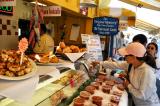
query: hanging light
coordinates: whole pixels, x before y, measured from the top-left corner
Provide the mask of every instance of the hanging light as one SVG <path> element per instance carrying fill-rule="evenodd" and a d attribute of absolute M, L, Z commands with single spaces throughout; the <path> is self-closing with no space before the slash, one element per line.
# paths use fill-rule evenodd
<path fill-rule="evenodd" d="M 97 3 L 96 5 L 95 0 L 80 0 L 80 6 L 85 7 L 89 7 L 93 8 L 97 7 Z"/>

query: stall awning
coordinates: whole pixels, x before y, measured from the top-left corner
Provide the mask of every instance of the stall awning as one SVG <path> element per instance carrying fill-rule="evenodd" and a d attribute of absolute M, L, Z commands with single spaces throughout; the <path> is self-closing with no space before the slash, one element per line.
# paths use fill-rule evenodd
<path fill-rule="evenodd" d="M 160 11 L 160 0 L 119 0 L 129 4 L 139 7 L 143 7 L 146 8 Z"/>
<path fill-rule="evenodd" d="M 146 31 L 149 32 L 150 32 L 159 28 L 159 27 L 156 26 L 148 23 L 144 21 L 140 20 L 137 19 L 135 25 L 135 27 Z"/>

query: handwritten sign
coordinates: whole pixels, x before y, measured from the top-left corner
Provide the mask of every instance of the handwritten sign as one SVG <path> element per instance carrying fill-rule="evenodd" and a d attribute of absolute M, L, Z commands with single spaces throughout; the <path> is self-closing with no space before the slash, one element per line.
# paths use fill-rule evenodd
<path fill-rule="evenodd" d="M 88 36 L 85 37 L 88 37 L 88 41 L 86 42 L 87 46 L 87 52 L 89 55 L 90 56 L 88 60 L 94 61 L 97 60 L 102 61 L 103 60 L 102 53 L 101 45 L 100 41 L 100 37 L 97 35 L 92 35 Z"/>
<path fill-rule="evenodd" d="M 43 10 L 44 16 L 61 16 L 61 7 L 59 6 L 50 6 L 48 7 L 43 7 Z"/>
<path fill-rule="evenodd" d="M 0 0 L 0 6 L 16 6 L 16 0 Z"/>
<path fill-rule="evenodd" d="M 96 17 L 95 19 L 94 17 L 93 23 L 92 32 L 96 34 L 103 35 L 108 35 L 112 36 L 117 34 L 118 32 L 119 22 L 118 18 L 106 17 Z"/>

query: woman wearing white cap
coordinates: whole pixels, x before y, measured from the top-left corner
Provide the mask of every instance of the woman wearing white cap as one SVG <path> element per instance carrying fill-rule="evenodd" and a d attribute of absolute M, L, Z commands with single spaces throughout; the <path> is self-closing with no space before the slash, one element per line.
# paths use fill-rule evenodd
<path fill-rule="evenodd" d="M 101 63 L 104 68 L 117 69 L 128 70 L 129 63 L 130 64 L 132 64 L 131 70 L 129 73 L 129 77 L 130 83 L 127 79 L 124 83 L 124 84 L 128 89 L 132 96 L 134 102 L 136 106 L 160 106 L 160 104 L 158 96 L 156 92 L 156 77 L 153 70 L 155 70 L 156 67 L 154 59 L 153 58 L 153 63 L 152 61 L 150 66 L 146 63 L 144 57 L 145 59 L 146 48 L 141 44 L 137 42 L 130 43 L 130 44 L 124 48 L 119 49 L 118 51 L 120 55 L 125 56 L 126 61 L 120 62 L 114 62 L 104 61 Z"/>

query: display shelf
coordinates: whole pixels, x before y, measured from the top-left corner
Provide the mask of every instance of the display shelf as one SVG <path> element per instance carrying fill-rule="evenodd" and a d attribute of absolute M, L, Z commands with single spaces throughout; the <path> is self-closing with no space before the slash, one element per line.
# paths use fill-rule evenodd
<path fill-rule="evenodd" d="M 70 87 L 72 86 L 68 83 L 67 85 L 62 88 L 59 89 L 59 92 L 61 90 L 63 90 L 65 96 L 68 97 L 72 96 L 74 92 L 76 92 L 80 85 L 77 84 L 75 87 Z M 52 93 L 52 95 L 42 101 L 38 104 L 35 106 L 52 106 L 52 102 L 50 98 L 52 98 L 50 97 L 56 93 Z M 78 76 L 84 78 L 82 82 L 81 83 L 81 84 L 85 82 L 88 78 L 89 77 L 85 75 L 87 74 L 83 73 L 82 76 Z M 77 79 L 79 78 L 75 79 L 75 82 Z M 58 92 L 58 91 L 57 91 L 57 92 Z"/>
<path fill-rule="evenodd" d="M 60 89 L 62 89 L 64 86 L 57 84 L 50 83 L 50 84 L 36 91 L 36 92 L 33 96 L 31 102 L 29 102 L 25 104 L 23 103 L 24 104 L 21 103 L 13 102 L 7 105 L 8 106 L 22 106 L 20 105 L 27 106 L 34 106 L 40 103 L 40 101 L 42 101 L 49 97 Z"/>
<path fill-rule="evenodd" d="M 72 88 L 72 87 L 69 86 L 71 85 L 68 85 L 60 89 L 62 90 L 63 90 L 63 91 L 65 95 L 65 96 L 70 97 L 77 89 L 77 87 Z M 43 101 L 36 105 L 37 106 L 52 106 L 52 102 L 50 98 L 52 96 L 50 95 L 49 97 L 43 100 Z M 52 94 L 53 96 L 53 93 Z"/>
<path fill-rule="evenodd" d="M 69 80 L 67 84 L 57 83 L 53 83 L 57 80 L 61 81 L 60 80 L 61 78 L 67 75 L 71 72 L 73 71 L 73 69 L 74 68 L 61 67 L 57 67 L 58 70 L 55 70 L 55 75 L 53 76 L 45 75 L 41 75 L 40 78 L 39 83 L 36 89 L 36 91 L 32 97 L 31 100 L 25 103 L 21 103 L 17 102 L 12 99 L 6 98 L 1 99 L 0 102 L 0 106 L 52 106 L 52 102 L 50 98 L 50 97 L 56 93 L 61 90 L 63 90 L 66 97 L 70 97 L 77 89 L 80 85 L 80 83 L 78 83 L 78 78 L 80 78 L 84 81 L 80 82 L 82 83 L 88 79 L 88 74 L 86 74 L 84 70 L 80 72 L 82 72 L 82 73 L 76 77 L 75 82 L 78 84 L 74 87 L 71 87 L 69 83 Z M 76 71 L 74 70 L 75 72 L 78 72 L 78 70 Z M 20 95 L 19 93 L 18 95 Z"/>
<path fill-rule="evenodd" d="M 6 101 L 7 102 L 2 104 L 4 105 L 0 105 L 1 106 L 45 106 L 43 105 L 47 106 L 51 106 L 51 102 L 50 97 L 57 92 L 61 90 L 63 90 L 66 97 L 70 97 L 77 89 L 78 85 L 75 87 L 71 87 L 69 83 L 66 85 L 58 84 L 60 83 L 56 84 L 52 83 L 53 82 L 56 80 L 52 80 L 52 81 L 50 80 L 54 78 L 52 78 L 48 77 L 50 78 L 45 81 L 41 80 L 43 81 L 40 83 L 44 83 L 46 84 L 41 84 L 41 89 L 40 87 L 38 88 L 33 96 L 31 101 L 29 102 L 24 103 L 26 104 L 22 103 L 19 103 L 12 100 L 13 99 L 8 100 L 8 98 L 5 99 Z M 69 70 L 65 72 L 58 77 L 60 78 L 64 76 L 70 72 L 70 70 Z M 84 75 L 84 78 L 86 74 L 84 73 L 83 72 L 82 76 L 79 77 L 83 77 Z M 78 79 L 77 77 L 76 81 Z M 84 82 L 83 80 L 82 84 Z"/>
<path fill-rule="evenodd" d="M 56 80 L 62 78 L 60 77 L 64 76 L 68 74 L 70 70 L 65 70 L 67 71 L 62 72 L 64 73 L 58 74 L 58 72 L 54 72 L 57 74 L 53 77 L 48 77 L 48 75 L 43 76 L 43 77 L 44 78 L 40 77 L 40 81 L 36 89 L 36 92 L 40 92 L 42 87 L 42 90 L 44 86 L 45 87 L 52 82 Z M 7 98 L 3 98 L 0 102 L 0 106 L 32 106 L 32 104 L 27 102 L 26 105 L 22 104 L 23 103 L 18 103 L 12 99 Z M 41 80 L 42 79 L 44 80 Z"/>

